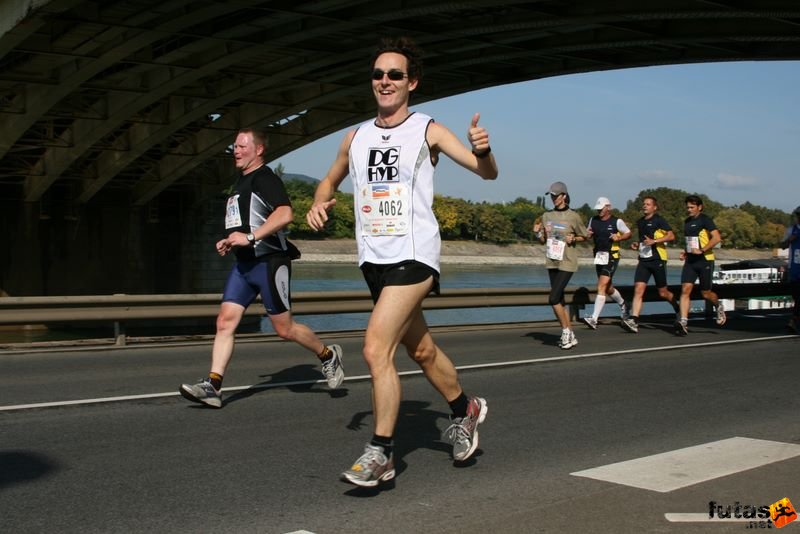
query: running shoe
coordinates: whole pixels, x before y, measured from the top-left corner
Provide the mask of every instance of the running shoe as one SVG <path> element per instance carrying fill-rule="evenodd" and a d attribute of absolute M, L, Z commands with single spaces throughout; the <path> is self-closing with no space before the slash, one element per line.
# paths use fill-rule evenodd
<path fill-rule="evenodd" d="M 628 304 L 624 302 L 620 305 L 620 315 L 621 319 L 625 320 L 630 318 L 630 309 Z"/>
<path fill-rule="evenodd" d="M 583 322 L 592 329 L 595 330 L 597 329 L 598 321 L 594 318 L 590 316 L 591 317 L 585 317 L 583 318 Z"/>
<path fill-rule="evenodd" d="M 488 407 L 485 399 L 478 397 L 470 397 L 466 416 L 462 418 L 450 418 L 451 424 L 444 432 L 442 436 L 443 441 L 453 444 L 453 458 L 457 461 L 466 461 L 474 452 L 478 446 L 479 440 L 478 425 L 484 422 L 488 411 Z"/>
<path fill-rule="evenodd" d="M 334 355 L 322 364 L 322 372 L 326 379 L 328 387 L 331 389 L 336 389 L 343 383 L 344 375 L 342 360 L 342 350 L 340 346 L 336 344 L 333 344 L 328 347 Z"/>
<path fill-rule="evenodd" d="M 638 325 L 636 321 L 632 318 L 623 319 L 621 323 L 624 329 L 632 333 L 638 333 Z"/>
<path fill-rule="evenodd" d="M 689 332 L 688 330 L 688 326 L 686 322 L 682 320 L 678 320 L 674 322 L 675 331 L 676 335 L 683 336 L 687 336 Z"/>
<path fill-rule="evenodd" d="M 573 331 L 571 329 L 568 333 L 567 341 L 565 342 L 562 334 L 562 341 L 560 344 L 560 348 L 564 350 L 570 349 L 578 344 L 578 341 Z"/>
<path fill-rule="evenodd" d="M 365 447 L 364 452 L 356 461 L 351 468 L 341 474 L 341 480 L 363 487 L 373 487 L 382 482 L 390 480 L 395 477 L 395 472 L 392 455 L 385 456 L 383 448 L 367 443 Z"/>
<path fill-rule="evenodd" d="M 722 306 L 717 306 L 716 317 L 716 323 L 718 326 L 722 326 L 726 323 L 727 319 L 726 314 Z"/>
<path fill-rule="evenodd" d="M 196 384 L 182 384 L 179 390 L 180 394 L 185 398 L 193 402 L 201 403 L 216 408 L 222 408 L 222 401 L 221 392 L 215 389 L 208 379 L 205 379 Z"/>
<path fill-rule="evenodd" d="M 562 330 L 562 333 L 558 343 L 558 347 L 560 348 L 566 348 L 564 347 L 564 346 L 569 344 L 570 342 L 570 331 L 568 330 Z M 569 347 L 565 347 L 567 348 L 571 348 Z"/>

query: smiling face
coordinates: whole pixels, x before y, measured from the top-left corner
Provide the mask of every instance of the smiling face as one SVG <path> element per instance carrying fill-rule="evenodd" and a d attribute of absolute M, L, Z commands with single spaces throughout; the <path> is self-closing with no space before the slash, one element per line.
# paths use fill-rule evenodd
<path fill-rule="evenodd" d="M 378 56 L 374 64 L 374 68 L 383 71 L 384 75 L 379 80 L 372 80 L 372 88 L 378 107 L 379 116 L 390 117 L 401 111 L 405 112 L 409 102 L 410 92 L 416 88 L 418 80 L 407 77 L 408 69 L 408 60 L 404 55 L 394 52 L 387 52 Z M 396 81 L 390 80 L 386 73 L 393 70 L 406 73 L 403 79 Z"/>

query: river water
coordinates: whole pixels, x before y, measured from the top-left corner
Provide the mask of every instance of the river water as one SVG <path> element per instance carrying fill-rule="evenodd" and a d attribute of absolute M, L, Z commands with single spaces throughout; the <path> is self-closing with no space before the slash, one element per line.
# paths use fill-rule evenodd
<path fill-rule="evenodd" d="M 503 287 L 526 287 L 549 288 L 549 281 L 546 269 L 540 265 L 457 265 L 443 264 L 440 281 L 442 291 L 451 288 Z M 425 315 L 429 325 L 481 324 L 553 320 L 554 316 L 550 306 L 523 306 L 470 309 L 444 310 L 427 310 Z M 356 265 L 334 264 L 300 264 L 293 266 L 293 291 L 357 290 L 367 288 Z M 368 314 L 361 313 L 335 315 L 303 316 L 297 319 L 319 331 L 362 329 L 366 325 Z M 582 265 L 572 278 L 569 285 L 578 287 L 583 286 L 590 288 L 596 286 L 596 274 L 593 266 Z M 620 265 L 614 279 L 619 285 L 628 286 L 633 284 L 634 267 Z M 669 313 L 672 308 L 666 302 L 645 303 L 644 313 Z M 612 302 L 605 306 L 601 316 L 612 317 L 619 315 L 619 307 Z M 668 284 L 680 283 L 680 268 L 668 269 Z M 268 321 L 262 321 L 261 331 L 272 331 Z M 591 304 L 586 309 L 591 313 Z"/>
<path fill-rule="evenodd" d="M 443 264 L 440 282 L 443 290 L 450 288 L 502 287 L 550 287 L 547 273 L 543 265 L 457 265 Z M 293 265 L 292 292 L 316 291 L 366 290 L 366 285 L 356 264 L 298 262 Z M 427 310 L 425 315 L 429 325 L 483 324 L 553 320 L 553 314 L 550 306 L 525 306 L 448 310 Z M 113 326 L 85 328 L 70 326 L 61 328 L 0 331 L 0 343 L 20 343 L 113 337 Z M 185 335 L 212 335 L 214 331 L 214 319 L 199 321 L 173 322 L 166 324 L 126 324 L 126 334 L 137 337 Z M 368 319 L 368 313 L 347 313 L 330 315 L 298 315 L 297 320 L 320 332 L 364 329 Z M 572 278 L 570 286 L 593 288 L 597 282 L 593 265 L 582 265 Z M 272 332 L 269 319 L 245 318 L 239 333 Z M 615 283 L 626 286 L 633 285 L 634 267 L 620 266 L 615 276 Z M 672 309 L 666 302 L 645 303 L 644 313 L 668 313 Z M 668 267 L 668 283 L 679 284 L 680 265 Z M 612 302 L 605 305 L 602 316 L 609 317 L 619 316 L 619 307 Z M 591 312 L 591 304 L 586 311 Z"/>

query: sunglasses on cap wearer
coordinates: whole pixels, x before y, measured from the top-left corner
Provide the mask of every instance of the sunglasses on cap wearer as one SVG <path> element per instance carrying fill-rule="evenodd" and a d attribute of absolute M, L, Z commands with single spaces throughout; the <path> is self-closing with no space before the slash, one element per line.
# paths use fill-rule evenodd
<path fill-rule="evenodd" d="M 407 73 L 396 69 L 392 69 L 388 71 L 384 71 L 376 68 L 372 72 L 372 79 L 377 81 L 378 80 L 382 80 L 385 74 L 391 81 L 399 81 L 407 77 Z"/>

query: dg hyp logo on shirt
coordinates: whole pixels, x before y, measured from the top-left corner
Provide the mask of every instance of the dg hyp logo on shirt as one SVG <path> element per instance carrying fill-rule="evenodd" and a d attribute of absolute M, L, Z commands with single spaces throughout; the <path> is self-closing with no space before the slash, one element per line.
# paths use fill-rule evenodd
<path fill-rule="evenodd" d="M 369 149 L 367 175 L 368 182 L 385 181 L 397 181 L 399 178 L 399 169 L 400 147 L 371 148 Z"/>

